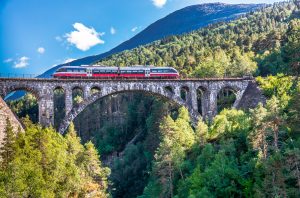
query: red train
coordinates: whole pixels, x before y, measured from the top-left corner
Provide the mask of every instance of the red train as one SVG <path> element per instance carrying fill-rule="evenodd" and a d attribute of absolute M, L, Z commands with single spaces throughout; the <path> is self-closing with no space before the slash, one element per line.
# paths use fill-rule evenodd
<path fill-rule="evenodd" d="M 143 66 L 121 67 L 106 67 L 100 66 L 96 67 L 86 66 L 65 66 L 58 69 L 53 75 L 54 78 L 179 78 L 179 74 L 177 70 L 171 67 L 163 67 Z"/>

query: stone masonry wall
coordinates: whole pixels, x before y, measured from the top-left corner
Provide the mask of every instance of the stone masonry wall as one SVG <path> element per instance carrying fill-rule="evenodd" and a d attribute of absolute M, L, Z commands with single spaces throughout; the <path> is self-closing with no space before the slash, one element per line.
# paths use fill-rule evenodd
<path fill-rule="evenodd" d="M 23 127 L 17 118 L 7 105 L 4 100 L 0 97 L 0 143 L 1 145 L 4 136 L 4 132 L 6 127 L 6 121 L 7 117 L 8 117 L 14 129 L 15 134 L 16 133 L 20 127 L 21 131 L 24 131 Z"/>

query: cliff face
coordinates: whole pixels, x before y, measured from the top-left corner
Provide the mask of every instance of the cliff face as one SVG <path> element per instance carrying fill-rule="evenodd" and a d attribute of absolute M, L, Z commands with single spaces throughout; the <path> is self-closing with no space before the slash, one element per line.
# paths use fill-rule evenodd
<path fill-rule="evenodd" d="M 15 134 L 20 128 L 22 132 L 24 130 L 23 127 L 18 119 L 15 115 L 10 109 L 2 98 L 0 96 L 0 143 L 1 145 L 4 136 L 4 132 L 6 127 L 6 120 L 8 117 L 14 129 Z"/>

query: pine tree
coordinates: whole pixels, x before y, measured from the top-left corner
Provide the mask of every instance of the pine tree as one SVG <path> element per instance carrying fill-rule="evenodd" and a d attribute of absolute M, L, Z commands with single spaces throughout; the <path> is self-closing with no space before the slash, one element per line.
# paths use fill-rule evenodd
<path fill-rule="evenodd" d="M 291 126 L 293 132 L 291 133 L 292 137 L 295 137 L 300 135 L 300 84 L 299 82 L 296 88 L 295 92 L 292 97 L 290 103 L 289 108 L 288 106 L 289 118 L 287 121 L 289 125 L 290 126 Z"/>
<path fill-rule="evenodd" d="M 162 122 L 160 128 L 161 133 L 162 131 L 163 137 L 163 138 L 156 152 L 154 158 L 155 156 L 154 172 L 162 186 L 162 190 L 160 196 L 163 197 L 173 197 L 173 187 L 174 169 L 175 169 L 173 161 L 173 153 L 174 155 L 172 148 L 175 144 L 174 140 L 175 140 L 174 136 L 178 130 L 178 128 L 173 119 L 169 116 L 167 116 Z"/>
<path fill-rule="evenodd" d="M 251 137 L 251 141 L 253 145 L 254 148 L 259 150 L 261 153 L 263 158 L 266 159 L 268 155 L 268 151 L 267 134 L 266 130 L 265 119 L 267 115 L 267 110 L 262 106 L 264 105 L 260 104 L 255 109 L 251 111 L 253 127 L 253 131 L 250 136 Z"/>
<path fill-rule="evenodd" d="M 205 145 L 207 141 L 208 131 L 208 126 L 200 119 L 198 122 L 195 132 L 196 137 L 197 139 L 197 143 L 198 141 L 201 147 L 205 146 Z"/>
<path fill-rule="evenodd" d="M 284 164 L 283 157 L 280 152 L 276 152 L 267 159 L 264 164 L 265 166 L 265 173 L 263 187 L 263 194 L 267 197 L 287 197 L 285 180 L 286 178 L 284 174 Z"/>
<path fill-rule="evenodd" d="M 285 162 L 284 164 L 288 174 L 287 177 L 287 179 L 292 180 L 296 180 L 296 185 L 293 187 L 292 185 L 291 188 L 295 188 L 294 193 L 296 194 L 295 197 L 300 196 L 300 149 L 295 147 L 293 142 L 291 139 L 293 149 L 287 149 L 284 154 L 285 158 Z"/>
<path fill-rule="evenodd" d="M 266 104 L 267 112 L 267 116 L 265 120 L 265 124 L 267 124 L 268 129 L 270 129 L 273 136 L 273 146 L 276 152 L 277 151 L 279 150 L 279 146 L 278 144 L 279 142 L 280 128 L 284 121 L 283 117 L 282 116 L 282 109 L 280 108 L 279 101 L 274 95 L 270 100 L 267 101 L 267 106 Z"/>
<path fill-rule="evenodd" d="M 86 182 L 83 187 L 83 191 L 89 194 L 93 194 L 93 196 L 102 198 L 106 197 L 110 197 L 109 196 L 107 192 L 108 184 L 108 177 L 110 173 L 110 169 L 108 168 L 102 167 L 101 160 L 100 162 L 100 157 L 92 142 L 90 140 L 89 142 L 85 144 L 85 149 L 83 157 L 84 158 L 83 165 L 85 170 L 86 176 L 90 178 L 86 180 Z"/>
<path fill-rule="evenodd" d="M 178 117 L 175 122 L 170 116 L 165 117 L 162 122 L 160 126 L 160 130 L 162 134 L 162 139 L 160 144 L 155 154 L 154 174 L 158 179 L 160 183 L 162 188 L 160 196 L 163 197 L 174 197 L 174 178 L 177 174 L 183 179 L 183 174 L 181 166 L 184 161 L 185 151 L 191 148 L 194 143 L 194 133 L 189 123 L 190 120 L 188 112 L 186 108 L 180 108 L 179 111 Z"/>
<path fill-rule="evenodd" d="M 14 159 L 15 149 L 15 138 L 16 138 L 13 130 L 13 126 L 12 126 L 10 121 L 9 118 L 6 118 L 6 127 L 5 129 L 3 141 L 0 152 L 1 152 L 1 159 L 2 169 L 5 170 L 8 168 L 10 162 Z"/>
<path fill-rule="evenodd" d="M 287 39 L 288 41 L 285 47 L 284 48 L 284 57 L 285 59 L 288 63 L 290 67 L 291 73 L 292 75 L 296 75 L 298 77 L 300 73 L 300 52 L 299 54 L 300 48 L 300 21 L 299 19 L 295 19 L 290 21 L 289 26 L 287 33 Z"/>
<path fill-rule="evenodd" d="M 78 155 L 82 154 L 84 150 L 84 148 L 82 144 L 81 145 L 81 141 L 80 137 L 77 136 L 77 131 L 76 133 L 75 127 L 73 122 L 71 122 L 69 126 L 68 130 L 65 137 L 67 142 L 67 149 L 68 153 L 73 159 L 77 159 L 79 157 Z"/>
<path fill-rule="evenodd" d="M 82 166 L 84 159 L 83 160 L 84 147 L 81 143 L 80 139 L 77 135 L 73 122 L 71 122 L 65 137 L 66 143 L 67 158 L 66 175 L 65 179 L 64 179 L 66 187 L 70 192 L 70 194 L 75 196 L 79 193 L 81 188 L 85 181 L 84 180 L 81 176 L 83 175 L 84 171 Z"/>

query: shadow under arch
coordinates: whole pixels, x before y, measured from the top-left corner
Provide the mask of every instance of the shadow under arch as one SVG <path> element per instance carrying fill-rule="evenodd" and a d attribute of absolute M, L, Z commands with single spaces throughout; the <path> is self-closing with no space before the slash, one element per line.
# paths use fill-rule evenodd
<path fill-rule="evenodd" d="M 159 97 L 168 101 L 173 102 L 180 106 L 185 106 L 189 110 L 192 121 L 193 120 L 198 119 L 196 118 L 200 115 L 192 109 L 188 108 L 188 107 L 184 100 L 183 101 L 180 97 L 176 97 L 174 94 L 167 92 L 162 92 L 164 93 L 150 91 L 142 90 L 122 90 L 120 91 L 113 91 L 108 93 L 100 92 L 94 94 L 89 97 L 81 103 L 76 107 L 73 108 L 64 119 L 60 125 L 59 130 L 60 134 L 64 134 L 71 122 L 88 106 L 92 104 L 98 100 L 105 97 L 123 93 L 134 92 L 144 93 L 150 95 Z"/>
<path fill-rule="evenodd" d="M 219 91 L 217 95 L 217 111 L 220 112 L 224 109 L 226 108 L 228 109 L 234 107 L 235 104 L 237 100 L 237 95 L 239 90 L 237 87 L 229 86 L 223 86 Z"/>
<path fill-rule="evenodd" d="M 92 86 L 90 89 L 90 94 L 93 95 L 98 93 L 101 92 L 101 87 L 94 85 L 96 86 Z"/>
<path fill-rule="evenodd" d="M 204 117 L 208 116 L 206 114 L 208 110 L 209 106 L 208 108 L 208 103 L 204 101 L 208 101 L 209 96 L 209 92 L 207 87 L 203 86 L 199 86 L 196 91 L 197 97 L 197 105 L 198 113 L 202 115 L 202 117 L 206 118 Z"/>
<path fill-rule="evenodd" d="M 65 115 L 65 100 L 66 94 L 65 90 L 63 86 L 56 86 L 53 90 L 53 97 L 54 119 L 54 125 L 55 129 L 58 129 L 60 122 L 64 117 Z"/>
<path fill-rule="evenodd" d="M 185 86 L 181 86 L 180 89 L 180 97 L 185 101 L 187 101 L 188 97 L 189 93 L 190 95 L 190 90 L 188 86 L 184 85 Z"/>
<path fill-rule="evenodd" d="M 84 98 L 84 88 L 80 87 L 82 86 L 75 85 L 77 86 L 74 86 L 71 88 L 72 92 L 72 104 L 75 106 L 80 106 L 80 103 L 82 103 Z"/>

